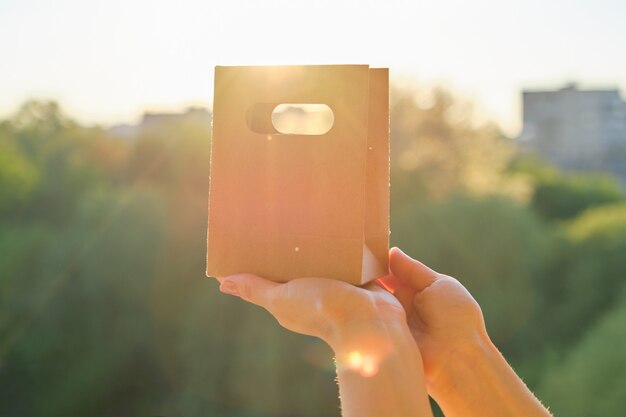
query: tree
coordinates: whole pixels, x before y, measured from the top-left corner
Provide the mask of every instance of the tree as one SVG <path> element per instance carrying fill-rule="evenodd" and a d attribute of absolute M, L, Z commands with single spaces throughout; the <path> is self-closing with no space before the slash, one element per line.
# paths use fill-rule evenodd
<path fill-rule="evenodd" d="M 608 312 L 603 317 L 585 336 L 583 340 L 568 352 L 564 361 L 548 370 L 539 390 L 539 395 L 555 414 L 572 417 L 599 417 L 621 415 L 626 407 L 626 358 L 622 347 L 626 345 L 626 298 L 622 298 L 619 303 Z"/>
<path fill-rule="evenodd" d="M 541 321 L 541 326 L 530 331 L 529 340 L 536 339 L 563 349 L 579 340 L 595 323 L 603 314 L 615 305 L 624 286 L 623 278 L 626 274 L 626 266 L 623 259 L 626 248 L 626 203 L 590 208 L 570 223 L 565 230 L 560 243 L 552 255 L 543 280 L 537 283 L 537 291 L 540 296 L 536 319 Z"/>
<path fill-rule="evenodd" d="M 512 171 L 528 177 L 533 185 L 534 190 L 531 200 L 531 206 L 545 219 L 550 221 L 571 219 L 589 208 L 626 200 L 626 195 L 616 179 L 605 174 L 563 173 L 541 161 L 527 156 L 521 156 L 512 165 Z"/>
<path fill-rule="evenodd" d="M 4 214 L 12 209 L 23 208 L 28 201 L 38 183 L 39 177 L 39 173 L 36 167 L 29 161 L 4 137 L 0 134 L 0 214 Z"/>
<path fill-rule="evenodd" d="M 477 125 L 473 118 L 471 106 L 457 99 L 447 91 L 441 88 L 417 90 L 413 88 L 394 87 L 391 93 L 390 111 L 391 115 L 391 145 L 392 205 L 394 209 L 412 201 L 433 198 L 442 198 L 455 192 L 465 192 L 477 195 L 506 195 L 523 200 L 530 190 L 521 179 L 505 173 L 507 166 L 515 151 L 513 144 L 494 126 L 489 124 Z"/>
<path fill-rule="evenodd" d="M 468 288 L 477 299 L 483 309 L 490 334 L 499 345 L 504 345 L 509 339 L 530 317 L 533 304 L 533 275 L 538 273 L 544 258 L 543 251 L 546 245 L 540 223 L 517 202 L 501 197 L 480 198 L 458 195 L 447 200 L 431 202 L 418 202 L 406 207 L 392 218 L 392 242 L 440 272 L 456 277 Z"/>

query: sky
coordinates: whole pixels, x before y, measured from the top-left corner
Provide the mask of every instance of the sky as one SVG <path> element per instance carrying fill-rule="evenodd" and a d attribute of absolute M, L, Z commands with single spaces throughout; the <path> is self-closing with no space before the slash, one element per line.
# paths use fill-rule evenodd
<path fill-rule="evenodd" d="M 423 85 L 444 85 L 475 106 L 478 116 L 498 122 L 506 132 L 514 136 L 520 128 L 520 91 L 525 88 L 558 88 L 573 80 L 588 88 L 620 88 L 626 96 L 626 0 L 526 0 L 522 1 L 454 0 L 423 1 L 317 0 L 302 1 L 184 0 L 171 1 L 151 0 L 0 0 L 0 118 L 10 116 L 27 98 L 56 99 L 70 116 L 89 124 L 134 123 L 144 111 L 179 111 L 190 105 L 211 105 L 214 65 L 351 64 L 366 64 L 390 68 L 391 79 Z"/>

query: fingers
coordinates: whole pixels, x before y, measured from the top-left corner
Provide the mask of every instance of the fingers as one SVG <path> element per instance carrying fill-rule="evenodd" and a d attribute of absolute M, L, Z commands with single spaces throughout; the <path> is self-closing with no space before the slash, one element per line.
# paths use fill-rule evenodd
<path fill-rule="evenodd" d="M 218 279 L 220 282 L 220 291 L 227 294 L 237 296 L 247 301 L 265 308 L 269 310 L 274 294 L 274 289 L 281 284 L 262 278 L 253 274 L 237 274 Z"/>
<path fill-rule="evenodd" d="M 393 294 L 398 288 L 404 285 L 399 279 L 392 275 L 387 275 L 377 279 L 373 282 L 382 287 L 389 292 Z"/>
<path fill-rule="evenodd" d="M 417 291 L 421 291 L 433 283 L 437 279 L 438 275 L 437 273 L 420 262 L 411 258 L 398 248 L 395 247 L 390 250 L 389 257 L 389 268 L 392 275 L 397 278 L 403 283 L 412 287 Z"/>
<path fill-rule="evenodd" d="M 411 286 L 404 283 L 399 279 L 393 275 L 389 275 L 378 279 L 373 282 L 378 285 L 395 296 L 402 305 L 407 313 L 410 311 L 413 299 L 417 291 Z"/>
<path fill-rule="evenodd" d="M 369 291 L 380 293 L 394 293 L 390 289 L 385 286 L 381 279 L 377 279 L 375 280 L 370 282 L 363 286 L 363 288 Z"/>

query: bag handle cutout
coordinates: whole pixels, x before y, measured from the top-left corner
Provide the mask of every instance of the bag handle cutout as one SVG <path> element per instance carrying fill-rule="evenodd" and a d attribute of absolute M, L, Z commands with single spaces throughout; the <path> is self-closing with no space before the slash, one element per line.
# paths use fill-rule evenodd
<path fill-rule="evenodd" d="M 247 124 L 250 130 L 263 135 L 291 135 L 320 136 L 329 132 L 332 128 L 334 124 L 334 114 L 331 108 L 327 104 L 309 103 L 257 103 L 250 108 L 247 114 Z"/>

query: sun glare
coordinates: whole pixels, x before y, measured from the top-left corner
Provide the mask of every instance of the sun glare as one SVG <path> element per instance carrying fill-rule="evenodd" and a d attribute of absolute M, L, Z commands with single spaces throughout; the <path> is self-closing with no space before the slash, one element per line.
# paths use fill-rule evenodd
<path fill-rule="evenodd" d="M 379 369 L 378 364 L 374 357 L 368 355 L 364 355 L 360 352 L 355 350 L 349 353 L 347 359 L 347 363 L 350 369 L 360 373 L 363 377 L 370 377 L 376 375 Z"/>
<path fill-rule="evenodd" d="M 289 103 L 280 104 L 272 111 L 272 126 L 279 132 L 283 134 L 320 135 L 327 133 L 332 127 L 334 123 L 334 115 L 330 107 L 324 104 Z"/>

